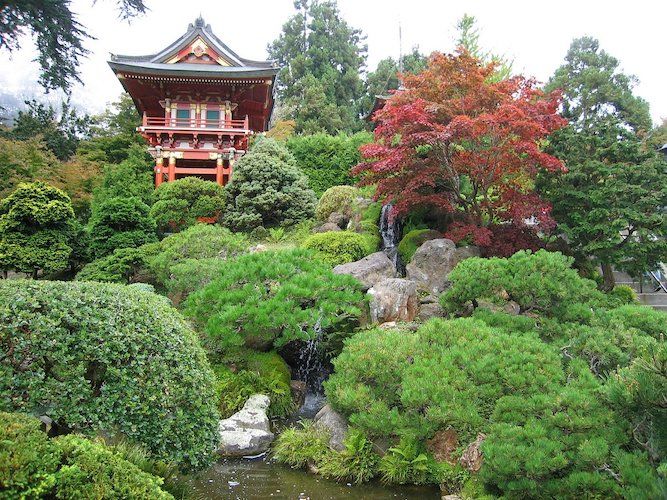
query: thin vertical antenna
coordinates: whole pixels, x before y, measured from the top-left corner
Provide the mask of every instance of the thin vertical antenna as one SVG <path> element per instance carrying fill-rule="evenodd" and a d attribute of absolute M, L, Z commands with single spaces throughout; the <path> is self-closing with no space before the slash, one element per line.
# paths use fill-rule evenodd
<path fill-rule="evenodd" d="M 399 72 L 402 73 L 403 71 L 402 48 L 402 31 L 400 19 L 398 24 L 399 40 L 399 57 L 398 62 Z"/>

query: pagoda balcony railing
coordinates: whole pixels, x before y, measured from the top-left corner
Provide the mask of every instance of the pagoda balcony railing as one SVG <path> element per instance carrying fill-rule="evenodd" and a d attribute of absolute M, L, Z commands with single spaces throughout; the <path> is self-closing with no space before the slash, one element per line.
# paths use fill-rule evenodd
<path fill-rule="evenodd" d="M 210 120 L 199 118 L 185 118 L 165 117 L 150 117 L 144 114 L 141 128 L 145 131 L 155 130 L 156 131 L 166 131 L 173 130 L 199 132 L 208 132 L 215 133 L 219 132 L 237 134 L 250 134 L 248 115 L 242 120 L 228 120 L 222 119 Z"/>

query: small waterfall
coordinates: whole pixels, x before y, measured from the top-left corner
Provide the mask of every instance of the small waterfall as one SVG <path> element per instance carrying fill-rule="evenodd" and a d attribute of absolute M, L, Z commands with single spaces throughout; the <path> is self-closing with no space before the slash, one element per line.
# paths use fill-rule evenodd
<path fill-rule="evenodd" d="M 318 319 L 313 328 L 315 336 L 305 342 L 304 348 L 299 352 L 299 363 L 296 372 L 296 379 L 306 382 L 309 392 L 322 393 L 322 385 L 327 375 L 320 350 L 320 344 L 322 337 L 321 319 Z"/>
<path fill-rule="evenodd" d="M 401 224 L 397 217 L 391 218 L 392 204 L 388 203 L 382 207 L 380 222 L 380 233 L 382 240 L 381 248 L 384 252 L 395 265 L 398 271 L 402 272 L 403 266 L 398 253 L 398 244 L 400 239 L 401 229 Z"/>

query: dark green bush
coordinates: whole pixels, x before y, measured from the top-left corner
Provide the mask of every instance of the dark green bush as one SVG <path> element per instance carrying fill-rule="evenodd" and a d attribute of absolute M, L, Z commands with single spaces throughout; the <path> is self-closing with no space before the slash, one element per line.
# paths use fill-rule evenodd
<path fill-rule="evenodd" d="M 159 247 L 159 243 L 150 243 L 137 248 L 125 248 L 117 249 L 111 254 L 89 263 L 82 268 L 76 276 L 76 281 L 94 281 L 125 284 L 137 281 L 138 277 L 145 280 L 148 266 L 148 257 L 156 252 Z"/>
<path fill-rule="evenodd" d="M 272 139 L 263 139 L 236 163 L 232 180 L 226 187 L 227 201 L 224 217 L 225 224 L 233 230 L 251 230 L 259 226 L 267 228 L 278 226 L 292 226 L 313 216 L 316 202 L 315 194 L 308 186 L 307 178 L 295 167 L 290 153 Z"/>
<path fill-rule="evenodd" d="M 346 263 L 356 261 L 375 251 L 374 245 L 375 241 L 367 235 L 350 231 L 334 231 L 314 234 L 305 239 L 301 246 L 304 248 L 315 251 L 322 260 L 332 266 Z"/>
<path fill-rule="evenodd" d="M 411 261 L 412 257 L 419 247 L 427 240 L 442 237 L 441 233 L 428 229 L 415 229 L 406 233 L 401 240 L 398 246 L 398 251 L 402 261 L 405 265 Z"/>
<path fill-rule="evenodd" d="M 0 201 L 0 270 L 12 270 L 29 274 L 36 274 L 37 270 L 43 270 L 46 274 L 61 271 L 68 266 L 73 250 L 73 237 L 75 233 L 75 217 L 70 198 L 62 191 L 42 182 L 20 184 L 16 190 L 7 197 Z"/>
<path fill-rule="evenodd" d="M 334 186 L 327 189 L 321 196 L 318 202 L 315 213 L 316 217 L 319 221 L 326 221 L 333 212 L 341 213 L 349 218 L 352 216 L 356 208 L 356 200 L 362 195 L 358 188 L 351 186 Z"/>
<path fill-rule="evenodd" d="M 225 193 L 223 187 L 214 182 L 201 179 L 197 177 L 191 176 L 171 182 L 161 184 L 155 191 L 155 202 L 150 210 L 151 217 L 155 220 L 160 231 L 176 231 L 196 224 L 198 218 L 221 218 L 225 203 Z"/>
<path fill-rule="evenodd" d="M 138 247 L 144 244 L 157 241 L 155 221 L 150 217 L 149 207 L 138 198 L 111 198 L 102 203 L 94 211 L 90 221 L 91 247 L 92 256 L 99 258 L 111 254 L 114 250 L 119 248 Z"/>
<path fill-rule="evenodd" d="M 224 350 L 237 345 L 263 350 L 282 346 L 290 341 L 311 339 L 318 335 L 318 329 L 325 335 L 343 329 L 360 314 L 359 306 L 362 302 L 361 285 L 350 276 L 335 275 L 327 265 L 315 260 L 309 252 L 302 250 L 262 252 L 240 256 L 226 261 L 221 270 L 220 275 L 204 288 L 190 295 L 187 301 L 185 311 L 207 334 L 216 350 Z"/>
<path fill-rule="evenodd" d="M 149 474 L 99 442 L 92 442 L 80 436 L 71 435 L 50 439 L 40 429 L 41 422 L 35 418 L 21 414 L 0 413 L 0 487 L 3 497 L 10 498 L 114 498 L 167 499 L 173 497 L 162 489 L 163 479 Z"/>
<path fill-rule="evenodd" d="M 146 151 L 144 145 L 132 147 L 128 158 L 117 165 L 107 165 L 104 170 L 104 174 L 101 185 L 93 191 L 92 212 L 96 211 L 103 203 L 110 199 L 119 197 L 123 198 L 134 197 L 138 198 L 149 207 L 154 201 L 154 179 L 152 166 L 146 160 Z"/>
<path fill-rule="evenodd" d="M 368 132 L 360 132 L 351 136 L 343 135 L 333 136 L 321 133 L 312 135 L 296 136 L 289 138 L 286 145 L 295 158 L 298 168 L 307 175 L 311 187 L 320 197 L 329 187 L 351 184 L 355 181 L 350 175 L 350 169 L 361 161 L 359 146 L 373 141 L 373 136 Z"/>
<path fill-rule="evenodd" d="M 213 375 L 195 334 L 163 297 L 122 285 L 87 282 L 0 281 L 0 350 L 8 354 L 0 360 L 0 410 L 36 412 L 50 416 L 60 429 L 79 432 L 97 432 L 123 436 L 144 446 L 157 457 L 194 467 L 207 463 L 215 443 L 217 415 L 215 404 Z"/>

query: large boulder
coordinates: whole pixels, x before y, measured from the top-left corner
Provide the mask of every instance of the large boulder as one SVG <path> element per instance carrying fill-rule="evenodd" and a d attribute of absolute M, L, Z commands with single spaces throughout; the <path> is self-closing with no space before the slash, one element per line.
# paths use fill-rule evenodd
<path fill-rule="evenodd" d="M 419 291 L 429 294 L 439 295 L 450 286 L 448 275 L 461 260 L 474 256 L 479 256 L 479 249 L 475 247 L 467 247 L 457 248 L 452 240 L 441 238 L 427 241 L 418 248 L 411 261 L 406 267 L 406 277 L 415 282 Z"/>
<path fill-rule="evenodd" d="M 378 323 L 382 323 L 398 321 L 411 321 L 416 317 L 419 310 L 419 300 L 417 292 L 416 284 L 412 281 L 400 278 L 389 278 L 381 281 L 368 290 L 368 294 L 370 297 L 370 311 L 371 321 Z"/>
<path fill-rule="evenodd" d="M 312 232 L 315 233 L 322 233 L 336 231 L 341 231 L 341 228 L 336 224 L 331 222 L 327 222 L 323 224 L 314 228 L 313 228 Z"/>
<path fill-rule="evenodd" d="M 338 265 L 332 270 L 336 274 L 347 274 L 352 276 L 363 284 L 363 289 L 367 290 L 380 281 L 387 278 L 393 278 L 396 274 L 396 269 L 394 265 L 384 252 L 376 252 L 354 262 Z"/>
<path fill-rule="evenodd" d="M 255 394 L 248 399 L 242 409 L 230 417 L 219 422 L 219 434 L 220 438 L 217 453 L 226 456 L 249 456 L 261 454 L 267 451 L 274 438 L 274 434 L 270 431 L 270 423 L 266 412 L 269 408 L 270 400 L 267 395 Z"/>
<path fill-rule="evenodd" d="M 337 451 L 341 451 L 345 449 L 344 442 L 348 433 L 348 424 L 344 416 L 337 412 L 328 404 L 319 410 L 314 419 L 314 423 L 315 427 L 326 431 L 330 436 L 329 447 Z"/>

